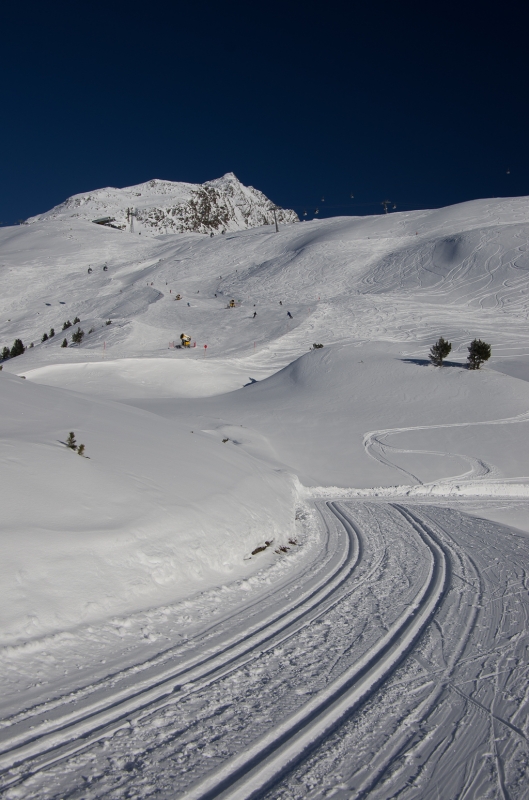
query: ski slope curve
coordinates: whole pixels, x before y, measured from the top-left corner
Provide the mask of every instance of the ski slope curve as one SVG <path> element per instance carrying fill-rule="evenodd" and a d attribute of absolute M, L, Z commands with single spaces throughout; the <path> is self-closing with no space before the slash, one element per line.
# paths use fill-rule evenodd
<path fill-rule="evenodd" d="M 84 698 L 57 698 L 55 730 L 47 729 L 53 716 L 53 703 L 4 722 L 3 770 L 0 786 L 7 796 L 59 798 L 66 792 L 75 800 L 160 797 L 301 800 L 330 796 L 379 800 L 398 790 L 404 800 L 437 800 L 438 784 L 443 796 L 463 796 L 470 800 L 506 797 L 524 799 L 529 733 L 524 712 L 529 671 L 525 655 L 529 643 L 525 623 L 529 610 L 529 562 L 524 535 L 486 520 L 476 520 L 452 508 L 358 500 L 321 503 L 322 548 L 307 569 L 198 636 L 173 667 L 174 677 L 147 687 L 149 675 L 119 676 L 114 686 L 106 685 L 106 707 L 94 709 L 98 687 L 89 687 L 82 720 L 67 716 Z M 35 732 L 35 741 L 23 741 L 28 729 Z"/>
<path fill-rule="evenodd" d="M 210 680 L 212 676 L 230 669 L 232 665 L 265 645 L 267 641 L 288 629 L 290 635 L 308 623 L 304 619 L 323 603 L 344 582 L 355 567 L 360 555 L 358 540 L 353 529 L 334 526 L 329 520 L 317 562 L 303 574 L 295 573 L 273 596 L 253 602 L 210 629 L 204 630 L 198 640 L 195 653 L 181 659 L 174 666 L 172 658 L 160 668 L 148 670 L 138 682 L 137 677 L 130 680 L 127 674 L 112 676 L 113 690 L 109 690 L 107 681 L 101 681 L 99 685 L 84 687 L 77 697 L 70 694 L 33 709 L 26 709 L 14 718 L 0 722 L 0 770 L 7 770 L 30 759 L 41 756 L 81 737 L 85 738 L 104 728 L 108 736 L 107 726 L 147 707 L 177 692 L 186 692 L 186 686 Z M 241 626 L 241 615 L 246 619 L 246 627 Z"/>
<path fill-rule="evenodd" d="M 365 451 L 369 456 L 380 463 L 393 468 L 413 479 L 422 486 L 423 482 L 419 477 L 400 466 L 389 454 L 414 454 L 455 457 L 469 464 L 469 469 L 461 474 L 437 479 L 436 486 L 445 485 L 449 486 L 464 481 L 475 482 L 488 479 L 493 479 L 497 477 L 498 471 L 493 464 L 487 462 L 482 459 L 465 454 L 442 451 L 416 450 L 394 446 L 388 443 L 387 438 L 401 434 L 419 431 L 429 431 L 458 428 L 497 426 L 529 422 L 529 411 L 512 417 L 472 422 L 457 422 L 432 425 L 410 426 L 370 431 L 365 434 L 363 443 Z"/>
<path fill-rule="evenodd" d="M 380 640 L 325 690 L 319 693 L 295 715 L 237 758 L 223 766 L 219 772 L 185 794 L 183 800 L 208 800 L 220 796 L 224 789 L 229 789 L 229 797 L 235 800 L 249 800 L 256 797 L 277 780 L 308 752 L 321 742 L 389 675 L 413 644 L 434 612 L 444 592 L 446 581 L 446 560 L 442 549 L 422 528 L 416 528 L 429 551 L 430 563 L 426 580 L 413 600 Z M 347 530 L 353 527 L 351 520 L 334 505 L 330 505 L 333 511 Z M 237 786 L 233 786 L 234 781 L 247 772 L 251 773 Z M 250 771 L 257 762 L 258 769 Z"/>
<path fill-rule="evenodd" d="M 237 619 L 237 643 L 226 637 L 215 652 L 215 636 L 201 653 L 168 678 L 149 688 L 135 686 L 107 696 L 105 708 L 96 709 L 93 695 L 86 707 L 71 712 L 59 707 L 59 719 L 50 725 L 50 709 L 41 709 L 5 727 L 2 763 L 4 790 L 64 766 L 67 770 L 71 762 L 102 743 L 118 742 L 120 733 L 134 719 L 141 722 L 196 697 L 222 691 L 222 683 L 285 647 L 295 647 L 300 638 L 311 637 L 315 626 L 326 631 L 329 615 L 342 615 L 345 608 L 357 607 L 360 597 L 369 597 L 374 582 L 383 578 L 388 587 L 396 582 L 392 569 L 395 556 L 389 552 L 381 530 L 369 539 L 347 511 L 331 502 L 320 507 L 333 553 L 324 568 L 314 574 L 312 590 L 302 581 L 301 597 L 291 597 L 288 608 L 278 612 L 277 606 L 284 606 L 285 596 L 276 599 L 276 610 L 260 626 L 247 626 L 242 636 Z M 299 706 L 269 728 L 263 736 L 258 736 L 220 769 L 187 787 L 182 797 L 215 797 L 229 788 L 229 796 L 250 797 L 281 777 L 300 758 L 323 739 L 391 673 L 422 631 L 442 596 L 447 578 L 443 549 L 422 529 L 408 531 L 411 542 L 400 541 L 402 561 L 414 562 L 400 588 L 402 604 L 391 623 L 364 633 L 365 642 L 356 653 L 349 652 L 350 642 L 343 642 L 345 661 L 330 665 L 330 674 L 337 668 L 339 673 L 325 686 L 317 686 L 309 702 L 303 702 L 304 690 L 293 694 Z M 312 655 L 324 662 L 326 649 L 324 640 L 318 642 Z M 271 697 L 276 716 L 279 708 Z M 85 715 L 75 723 L 73 716 Z M 40 735 L 34 724 L 40 722 Z"/>

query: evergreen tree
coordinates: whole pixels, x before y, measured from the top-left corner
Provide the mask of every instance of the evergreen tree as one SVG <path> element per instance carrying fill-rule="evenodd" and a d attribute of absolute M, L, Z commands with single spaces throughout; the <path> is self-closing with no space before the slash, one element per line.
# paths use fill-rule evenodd
<path fill-rule="evenodd" d="M 84 444 L 80 444 L 77 448 L 77 453 L 82 456 L 84 456 L 85 445 Z"/>
<path fill-rule="evenodd" d="M 61 347 L 65 348 L 68 347 L 68 342 L 66 338 L 64 338 L 62 343 L 61 346 Z"/>
<path fill-rule="evenodd" d="M 6 360 L 10 358 L 10 350 L 8 347 L 4 347 L 2 351 L 2 360 Z"/>
<path fill-rule="evenodd" d="M 73 333 L 72 338 L 72 342 L 80 345 L 84 336 L 84 331 L 82 331 L 79 326 L 77 330 L 77 331 Z"/>
<path fill-rule="evenodd" d="M 467 358 L 468 364 L 468 368 L 474 370 L 480 368 L 481 364 L 488 360 L 491 355 L 491 346 L 487 343 L 479 339 L 475 339 L 471 343 L 468 349 L 469 354 Z"/>
<path fill-rule="evenodd" d="M 74 431 L 70 432 L 66 442 L 66 446 L 71 449 L 75 450 L 76 448 L 76 441 Z"/>
<path fill-rule="evenodd" d="M 445 341 L 443 337 L 440 337 L 438 341 L 431 347 L 429 357 L 432 362 L 435 366 L 442 366 L 443 360 L 447 357 L 450 352 L 452 347 L 450 342 Z"/>
<path fill-rule="evenodd" d="M 80 318 L 77 316 L 76 316 L 73 321 L 73 324 L 78 324 L 80 322 Z"/>
<path fill-rule="evenodd" d="M 48 340 L 48 334 L 46 333 L 44 333 L 42 337 L 41 342 L 44 342 Z"/>
<path fill-rule="evenodd" d="M 62 331 L 63 329 L 63 331 L 71 327 L 72 323 L 68 320 L 67 321 L 63 323 Z"/>
<path fill-rule="evenodd" d="M 55 333 L 54 328 L 51 328 L 49 334 L 49 338 L 50 338 L 54 337 Z"/>
<path fill-rule="evenodd" d="M 11 358 L 15 357 L 24 353 L 25 348 L 21 339 L 16 339 L 11 350 Z"/>

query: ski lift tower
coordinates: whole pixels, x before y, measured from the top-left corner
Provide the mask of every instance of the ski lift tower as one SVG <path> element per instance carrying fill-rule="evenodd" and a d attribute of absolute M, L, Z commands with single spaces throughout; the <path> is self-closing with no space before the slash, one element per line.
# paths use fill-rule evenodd
<path fill-rule="evenodd" d="M 273 206 L 272 210 L 273 210 L 275 225 L 275 231 L 278 232 L 278 228 L 277 213 L 276 213 L 279 208 L 280 207 L 274 206 Z"/>
<path fill-rule="evenodd" d="M 136 215 L 136 212 L 135 212 L 133 207 L 129 207 L 131 208 L 127 208 L 127 221 L 129 222 L 130 226 L 130 233 L 134 233 L 134 229 L 133 220 Z"/>
<path fill-rule="evenodd" d="M 381 205 L 383 205 L 385 214 L 389 213 L 388 212 L 388 206 L 392 204 L 390 203 L 393 201 L 385 200 L 381 202 Z"/>

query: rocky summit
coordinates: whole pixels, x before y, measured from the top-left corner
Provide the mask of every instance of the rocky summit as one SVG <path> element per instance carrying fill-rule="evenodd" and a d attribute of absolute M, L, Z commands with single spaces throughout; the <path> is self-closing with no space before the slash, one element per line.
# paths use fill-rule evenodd
<path fill-rule="evenodd" d="M 28 219 L 29 223 L 45 221 L 51 219 L 69 221 L 80 219 L 123 230 L 130 230 L 131 222 L 135 232 L 145 234 L 162 234 L 192 232 L 207 234 L 234 231 L 274 224 L 274 208 L 279 223 L 288 224 L 300 221 L 294 210 L 279 208 L 259 190 L 243 185 L 232 172 L 222 177 L 202 184 L 195 184 L 154 179 L 138 185 L 121 189 L 109 187 L 73 196 L 49 211 Z"/>

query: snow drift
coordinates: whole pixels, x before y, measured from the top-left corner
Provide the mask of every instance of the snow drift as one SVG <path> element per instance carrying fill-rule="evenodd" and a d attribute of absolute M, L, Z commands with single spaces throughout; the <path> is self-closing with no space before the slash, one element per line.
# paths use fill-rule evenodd
<path fill-rule="evenodd" d="M 220 436 L 214 437 L 136 409 L 35 384 L 2 372 L 0 376 L 0 466 L 3 484 L 0 630 L 2 644 L 29 638 L 114 614 L 172 601 L 211 583 L 222 583 L 244 573 L 244 558 L 267 537 L 282 544 L 293 534 L 295 489 L 293 477 L 249 456 L 232 444 L 223 444 Z M 85 443 L 87 459 L 64 446 L 69 431 L 75 431 L 78 443 Z"/>

